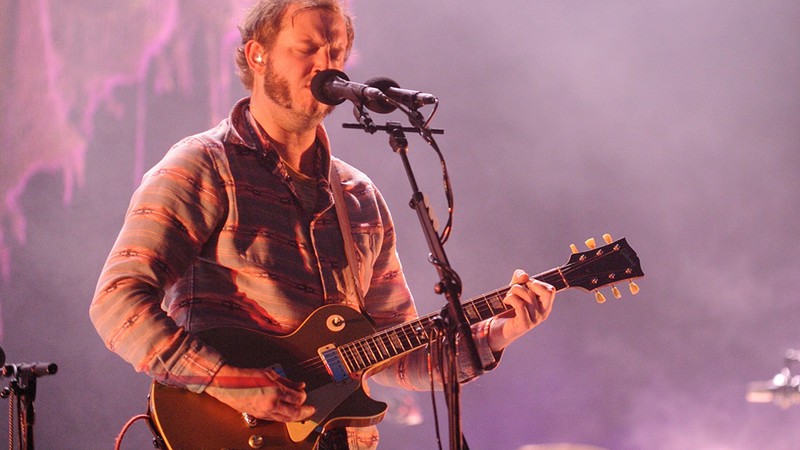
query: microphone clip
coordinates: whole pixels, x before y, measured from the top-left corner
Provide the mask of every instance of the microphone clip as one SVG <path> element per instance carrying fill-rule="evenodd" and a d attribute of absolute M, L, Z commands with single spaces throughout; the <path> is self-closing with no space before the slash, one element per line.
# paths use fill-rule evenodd
<path fill-rule="evenodd" d="M 367 132 L 367 133 L 372 134 L 376 133 L 378 129 L 371 117 L 368 113 L 364 108 L 363 104 L 354 104 L 353 113 L 359 127 Z"/>

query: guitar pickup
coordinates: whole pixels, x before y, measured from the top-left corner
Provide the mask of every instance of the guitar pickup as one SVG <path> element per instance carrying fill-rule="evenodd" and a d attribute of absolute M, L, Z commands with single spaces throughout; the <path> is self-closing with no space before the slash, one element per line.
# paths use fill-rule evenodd
<path fill-rule="evenodd" d="M 331 344 L 318 348 L 318 353 L 325 365 L 327 371 L 334 381 L 338 383 L 350 380 L 350 374 L 336 347 L 332 344 Z"/>

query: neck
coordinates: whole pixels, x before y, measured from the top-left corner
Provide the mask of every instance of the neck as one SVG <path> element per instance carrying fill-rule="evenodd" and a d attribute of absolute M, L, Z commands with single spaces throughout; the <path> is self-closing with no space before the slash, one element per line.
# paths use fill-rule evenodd
<path fill-rule="evenodd" d="M 316 170 L 317 148 L 316 142 L 313 142 L 303 150 L 299 151 L 289 151 L 277 143 L 275 146 L 284 163 L 291 167 L 295 171 L 308 177 L 312 178 L 316 176 Z"/>
<path fill-rule="evenodd" d="M 262 103 L 251 102 L 250 109 L 253 118 L 267 135 L 262 137 L 269 140 L 284 162 L 297 172 L 309 176 L 314 176 L 316 160 L 316 124 L 305 124 L 301 126 L 281 122 L 275 119 L 278 115 L 270 114 L 268 110 Z"/>

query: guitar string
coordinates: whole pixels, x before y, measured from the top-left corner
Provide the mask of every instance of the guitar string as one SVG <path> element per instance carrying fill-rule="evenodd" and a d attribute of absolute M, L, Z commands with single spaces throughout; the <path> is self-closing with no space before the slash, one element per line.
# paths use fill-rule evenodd
<path fill-rule="evenodd" d="M 424 345 L 421 339 L 414 330 L 425 321 L 432 322 L 430 314 L 412 322 L 399 325 L 372 336 L 364 337 L 340 346 L 344 351 L 348 351 L 354 355 L 350 357 L 350 366 L 357 365 L 359 370 Z M 489 317 L 496 315 L 490 300 L 495 297 L 501 297 L 507 293 L 511 286 L 507 286 L 485 294 L 464 304 L 473 307 L 482 321 L 484 314 L 488 313 Z M 325 363 L 319 358 L 313 358 L 298 364 L 302 368 L 326 372 Z M 584 261 L 580 261 L 567 268 L 562 269 L 562 274 L 568 275 L 580 269 L 580 267 L 612 253 L 603 253 Z M 406 348 L 402 341 L 398 338 L 402 351 L 398 352 L 390 335 L 397 334 L 401 330 L 411 348 Z M 554 275 L 558 272 L 555 269 L 532 277 L 539 279 Z M 406 331 L 409 327 L 418 344 L 413 344 Z M 384 357 L 384 353 L 380 348 L 378 342 L 382 344 L 388 356 Z M 388 343 L 392 345 L 394 354 L 390 351 Z M 499 305 L 503 305 L 502 309 L 507 309 L 500 299 Z M 423 335 L 427 332 L 423 325 L 422 329 Z M 364 348 L 372 354 L 371 358 Z M 343 355 L 347 360 L 347 355 Z"/>
<path fill-rule="evenodd" d="M 424 343 L 420 337 L 414 330 L 429 318 L 427 316 L 414 321 L 401 324 L 371 336 L 363 337 L 339 346 L 342 350 L 354 352 L 353 362 L 361 366 L 360 370 L 406 352 L 422 346 Z M 310 370 L 325 369 L 325 362 L 320 358 L 312 358 L 298 364 L 298 367 Z M 390 335 L 402 333 L 405 339 L 398 337 L 394 341 Z M 381 351 L 376 341 L 382 343 L 385 351 Z M 368 356 L 365 348 L 372 352 L 372 357 Z M 393 342 L 397 342 L 400 347 L 399 351 Z M 360 358 L 363 362 L 359 363 L 355 358 Z M 427 328 L 422 326 L 423 334 Z M 384 358 L 384 353 L 389 354 Z M 369 364 L 363 364 L 364 360 Z M 416 345 L 413 340 L 417 341 Z M 373 341 L 374 345 L 369 342 Z"/>
<path fill-rule="evenodd" d="M 423 346 L 424 343 L 415 330 L 426 322 L 430 325 L 437 314 L 433 313 L 422 317 L 414 321 L 397 325 L 371 336 L 360 338 L 340 346 L 343 350 L 352 352 L 354 356 L 350 358 L 350 366 L 359 365 L 359 371 L 378 363 Z M 490 317 L 496 315 L 490 301 L 496 297 L 502 297 L 511 289 L 511 285 L 509 285 L 484 294 L 468 301 L 463 304 L 475 308 L 481 320 L 485 320 L 484 314 L 488 313 Z M 594 264 L 599 260 L 620 251 L 613 248 L 610 252 L 595 253 L 594 256 L 561 268 L 561 273 L 566 278 L 582 269 L 588 264 Z M 314 371 L 327 372 L 326 365 L 322 358 L 316 357 L 300 362 L 297 366 L 302 369 Z M 559 269 L 553 269 L 533 276 L 530 278 L 539 279 L 554 277 L 554 282 L 562 280 L 555 277 Z M 402 331 L 410 348 L 406 348 L 402 341 L 399 337 L 393 342 L 391 335 Z M 383 353 L 378 345 L 370 345 L 369 340 L 381 342 L 388 356 L 383 358 Z M 418 344 L 413 343 L 405 329 L 410 329 Z M 428 332 L 425 326 L 420 329 L 425 336 Z M 402 346 L 399 352 L 395 346 L 396 341 Z M 362 349 L 367 348 L 372 354 L 372 358 Z M 500 304 L 507 309 L 501 299 Z M 573 285 L 565 285 L 565 289 Z M 394 354 L 389 349 L 390 344 Z M 375 356 L 376 351 L 380 357 Z M 361 363 L 356 359 L 361 359 Z"/>

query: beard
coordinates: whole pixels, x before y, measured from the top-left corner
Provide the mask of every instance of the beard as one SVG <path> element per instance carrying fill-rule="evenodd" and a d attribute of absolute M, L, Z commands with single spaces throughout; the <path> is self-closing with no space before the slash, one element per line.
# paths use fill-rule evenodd
<path fill-rule="evenodd" d="M 273 102 L 287 112 L 289 116 L 303 126 L 307 126 L 311 125 L 315 126 L 334 110 L 333 106 L 317 103 L 318 106 L 312 111 L 307 111 L 296 105 L 293 101 L 291 92 L 288 80 L 276 72 L 272 61 L 268 57 L 264 81 L 262 86 L 267 97 Z"/>

